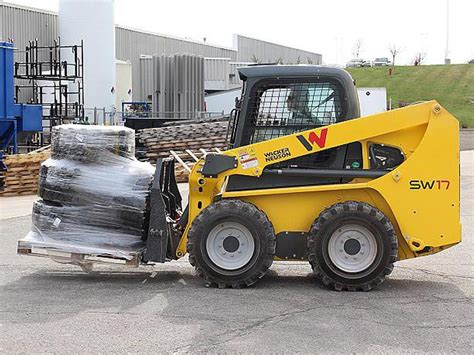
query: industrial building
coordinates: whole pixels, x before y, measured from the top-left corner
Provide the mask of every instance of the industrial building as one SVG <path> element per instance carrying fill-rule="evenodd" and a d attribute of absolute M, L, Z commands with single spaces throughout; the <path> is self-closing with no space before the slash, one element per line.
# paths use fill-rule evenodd
<path fill-rule="evenodd" d="M 186 39 L 115 25 L 114 39 L 115 43 L 115 57 L 122 65 L 130 62 L 132 89 L 124 91 L 130 94 L 126 99 L 130 101 L 147 101 L 151 93 L 147 89 L 146 76 L 151 75 L 144 68 L 143 62 L 155 55 L 193 54 L 205 57 L 204 86 L 206 91 L 226 90 L 238 87 L 240 83 L 236 74 L 235 68 L 240 65 L 251 62 L 256 59 L 262 62 L 301 63 L 322 64 L 322 55 L 240 35 L 234 35 L 232 48 Z M 38 39 L 39 45 L 50 46 L 61 33 L 58 14 L 50 11 L 1 2 L 0 7 L 0 40 L 7 41 L 13 41 L 17 49 L 23 50 L 31 40 Z M 86 96 L 85 107 L 90 106 Z M 88 86 L 86 74 L 84 86 Z"/>
<path fill-rule="evenodd" d="M 236 68 L 257 62 L 300 63 L 321 64 L 323 58 L 319 54 L 239 35 L 234 35 L 232 48 L 115 25 L 114 0 L 60 0 L 57 12 L 0 2 L 0 39 L 5 53 L 7 66 L 2 74 L 10 84 L 3 101 L 10 111 L 1 115 L 0 142 L 3 150 L 32 147 L 43 146 L 49 142 L 51 127 L 70 122 L 92 124 L 123 124 L 136 129 L 159 126 L 167 119 L 190 119 L 217 116 L 230 112 L 241 84 Z M 18 116 L 19 109 L 17 104 L 26 104 L 23 116 Z M 18 124 L 18 117 L 23 117 L 23 122 L 35 121 L 35 125 Z M 31 104 L 41 111 L 30 117 Z M 209 94 L 209 105 L 205 100 Z M 217 99 L 219 93 L 225 95 Z"/>

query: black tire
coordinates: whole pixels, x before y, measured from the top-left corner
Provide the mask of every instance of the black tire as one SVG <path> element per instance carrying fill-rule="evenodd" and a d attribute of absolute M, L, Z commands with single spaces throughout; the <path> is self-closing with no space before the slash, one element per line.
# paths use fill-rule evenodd
<path fill-rule="evenodd" d="M 118 157 L 123 157 L 133 159 L 135 152 L 135 136 L 134 131 L 128 128 L 116 126 L 112 127 L 73 125 L 63 125 L 54 127 L 52 133 L 51 156 L 55 159 L 67 159 L 86 163 L 109 160 L 113 161 Z"/>
<path fill-rule="evenodd" d="M 127 234 L 141 237 L 145 235 L 145 212 L 133 210 L 119 209 L 108 206 L 92 205 L 94 206 L 81 206 L 63 205 L 49 201 L 39 200 L 33 203 L 32 219 L 33 225 L 43 232 L 59 232 L 63 230 L 63 226 L 89 226 L 101 228 L 105 228 L 110 231 L 117 231 L 117 233 Z M 55 225 L 55 221 L 62 223 Z"/>
<path fill-rule="evenodd" d="M 316 276 L 327 286 L 339 291 L 345 290 L 350 291 L 369 291 L 384 281 L 385 277 L 393 271 L 393 263 L 397 260 L 398 244 L 393 226 L 388 218 L 378 209 L 364 202 L 349 201 L 336 204 L 324 210 L 312 225 L 308 240 L 308 259 Z M 347 272 L 338 267 L 331 259 L 329 249 L 330 241 L 336 234 L 336 230 L 341 233 L 341 227 L 350 225 L 358 225 L 371 233 L 376 242 L 376 250 L 373 262 L 363 270 L 356 272 Z M 346 251 L 346 242 L 339 252 L 349 253 L 349 258 L 361 252 L 360 245 L 351 251 Z"/>
<path fill-rule="evenodd" d="M 102 168 L 103 166 L 96 168 L 97 165 L 67 162 L 69 164 L 60 164 L 61 161 L 50 159 L 41 165 L 39 176 L 38 189 L 38 195 L 45 200 L 68 205 L 84 205 L 97 204 L 118 209 L 133 209 L 141 211 L 145 211 L 147 207 L 149 192 L 153 177 L 152 174 L 145 171 L 138 171 L 132 172 L 128 175 L 121 171 L 119 166 L 111 166 L 110 170 Z M 115 190 L 109 186 L 112 186 L 117 178 L 123 185 L 127 187 L 126 191 Z M 114 176 L 113 172 L 120 173 Z M 110 179 L 110 185 L 106 184 Z"/>
<path fill-rule="evenodd" d="M 141 236 L 136 230 L 121 226 L 115 228 L 109 225 L 98 225 L 95 223 L 83 223 L 87 212 L 85 208 L 79 209 L 73 206 L 64 206 L 46 201 L 36 201 L 33 206 L 32 220 L 33 224 L 32 231 L 38 234 L 45 242 L 49 243 L 64 242 L 70 245 L 78 246 L 108 248 L 131 248 L 137 250 L 144 246 Z"/>
<path fill-rule="evenodd" d="M 208 285 L 216 285 L 220 288 L 232 287 L 239 288 L 252 285 L 264 276 L 273 262 L 276 245 L 276 239 L 273 227 L 265 214 L 252 204 L 238 200 L 221 200 L 207 207 L 194 220 L 189 231 L 187 247 L 190 262 L 195 268 L 197 274 L 205 279 Z M 212 262 L 206 249 L 206 243 L 210 233 L 215 227 L 224 222 L 238 223 L 246 227 L 254 240 L 254 247 L 251 259 L 244 265 L 236 270 L 226 270 Z"/>

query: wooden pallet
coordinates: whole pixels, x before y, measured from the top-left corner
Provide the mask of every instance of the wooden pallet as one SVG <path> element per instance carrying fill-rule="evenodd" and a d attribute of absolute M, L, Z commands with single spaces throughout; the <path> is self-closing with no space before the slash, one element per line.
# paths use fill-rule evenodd
<path fill-rule="evenodd" d="M 58 262 L 78 265 L 86 271 L 91 271 L 94 264 L 98 263 L 103 264 L 108 264 L 121 265 L 131 267 L 138 267 L 141 259 L 141 252 L 139 251 L 120 250 L 120 256 L 116 253 L 97 253 L 93 252 L 89 253 L 77 253 L 69 251 L 65 248 L 45 246 L 31 246 L 30 243 L 19 239 L 17 247 L 17 253 L 22 255 L 42 257 L 46 257 Z"/>

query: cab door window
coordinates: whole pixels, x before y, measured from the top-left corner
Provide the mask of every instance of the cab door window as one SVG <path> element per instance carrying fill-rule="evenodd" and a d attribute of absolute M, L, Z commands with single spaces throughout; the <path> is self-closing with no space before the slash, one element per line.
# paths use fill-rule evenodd
<path fill-rule="evenodd" d="M 248 128 L 248 143 L 255 143 L 294 133 L 300 131 L 332 124 L 338 121 L 342 116 L 341 92 L 336 84 L 328 82 L 304 83 L 280 84 L 260 86 L 255 92 L 252 101 L 250 124 Z"/>

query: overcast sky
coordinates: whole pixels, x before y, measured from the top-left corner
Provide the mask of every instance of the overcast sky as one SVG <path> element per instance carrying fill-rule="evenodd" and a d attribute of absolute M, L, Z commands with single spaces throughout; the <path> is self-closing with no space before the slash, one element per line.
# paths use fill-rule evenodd
<path fill-rule="evenodd" d="M 376 57 L 390 56 L 388 48 L 391 43 L 403 49 L 397 60 L 398 64 L 411 64 L 417 52 L 425 51 L 427 64 L 443 63 L 446 49 L 446 0 L 323 0 L 302 1 L 298 0 L 271 1 L 257 0 L 220 1 L 216 0 L 115 0 L 115 19 L 117 24 L 144 30 L 197 40 L 201 40 L 206 37 L 208 43 L 232 47 L 232 34 L 236 33 L 322 54 L 324 64 L 342 64 L 351 58 L 355 42 L 360 38 L 363 44 L 360 57 L 372 60 Z M 464 63 L 474 57 L 474 0 L 449 0 L 449 56 L 453 63 Z M 9 0 L 15 3 L 57 11 L 58 0 Z"/>

